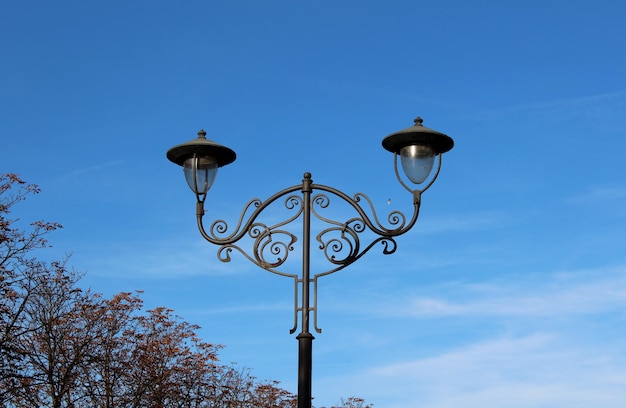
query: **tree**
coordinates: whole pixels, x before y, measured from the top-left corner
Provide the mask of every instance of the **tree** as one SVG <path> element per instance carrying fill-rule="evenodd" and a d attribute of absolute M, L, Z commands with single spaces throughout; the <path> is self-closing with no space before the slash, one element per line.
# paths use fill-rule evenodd
<path fill-rule="evenodd" d="M 48 246 L 45 236 L 50 232 L 63 227 L 59 224 L 40 221 L 31 222 L 29 230 L 21 230 L 14 225 L 20 220 L 8 218 L 13 206 L 30 195 L 39 193 L 40 189 L 35 184 L 27 184 L 14 174 L 0 175 L 0 404 L 4 403 L 8 395 L 17 385 L 22 376 L 21 366 L 26 356 L 21 348 L 20 338 L 32 329 L 32 325 L 27 323 L 25 314 L 33 297 L 35 288 L 34 282 L 48 271 L 49 265 L 30 256 L 32 251 Z"/>
<path fill-rule="evenodd" d="M 131 347 L 128 340 L 126 333 L 134 318 L 134 313 L 140 310 L 143 303 L 139 296 L 140 291 L 134 295 L 129 292 L 124 292 L 113 296 L 105 305 L 99 318 L 100 322 L 100 327 L 88 364 L 83 364 L 81 368 L 83 380 L 82 385 L 83 391 L 92 407 L 105 408 L 124 407 L 132 397 L 130 388 L 126 381 L 129 371 L 133 366 Z"/>
<path fill-rule="evenodd" d="M 148 311 L 148 315 L 141 315 L 136 318 L 133 327 L 125 331 L 124 337 L 130 345 L 130 357 L 135 364 L 128 373 L 128 379 L 134 387 L 129 407 L 184 407 L 199 406 L 202 401 L 216 395 L 214 388 L 217 371 L 217 351 L 219 347 L 201 341 L 196 334 L 197 326 L 192 325 L 173 315 L 172 309 L 162 307 Z"/>
<path fill-rule="evenodd" d="M 15 401 L 23 406 L 60 408 L 64 406 L 73 406 L 84 397 L 80 392 L 81 367 L 90 360 L 99 332 L 99 318 L 95 315 L 103 313 L 104 303 L 100 297 L 76 288 L 77 274 L 67 271 L 64 264 L 53 261 L 52 269 L 31 283 L 34 287 L 33 295 L 25 310 L 29 330 L 20 338 L 21 350 L 25 357 L 19 382 L 21 393 L 14 393 Z"/>

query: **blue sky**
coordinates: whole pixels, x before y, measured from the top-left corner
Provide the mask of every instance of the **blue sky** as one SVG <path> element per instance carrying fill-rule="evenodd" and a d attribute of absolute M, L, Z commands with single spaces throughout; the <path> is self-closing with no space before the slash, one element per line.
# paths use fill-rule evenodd
<path fill-rule="evenodd" d="M 40 185 L 44 192 L 20 205 L 20 218 L 56 220 L 65 226 L 52 237 L 51 257 L 72 253 L 72 266 L 87 273 L 82 283 L 106 294 L 142 289 L 147 307 L 169 306 L 189 322 L 198 323 L 204 340 L 227 345 L 221 359 L 252 368 L 259 378 L 276 379 L 295 393 L 297 344 L 292 335 L 292 281 L 257 269 L 240 256 L 227 265 L 216 260 L 216 248 L 203 241 L 195 226 L 195 201 L 179 168 L 165 159 L 167 148 L 190 139 L 203 127 L 208 137 L 237 151 L 237 162 L 220 170 L 207 202 L 207 218 L 235 221 L 247 201 L 299 183 L 307 170 L 316 183 L 334 186 L 350 194 L 367 192 L 381 212 L 410 209 L 411 197 L 394 179 L 391 155 L 379 146 L 383 136 L 411 125 L 415 115 L 424 117 L 424 125 L 453 136 L 456 148 L 445 155 L 440 178 L 424 196 L 420 218 L 413 230 L 398 239 L 398 251 L 389 257 L 374 249 L 353 266 L 319 281 L 319 324 L 324 330 L 313 343 L 313 393 L 316 405 L 332 404 L 342 396 L 358 395 L 382 408 L 507 407 L 621 407 L 626 399 L 626 250 L 626 164 L 626 58 L 624 54 L 626 6 L 620 1 L 431 2 L 405 1 L 208 1 L 6 2 L 0 3 L 0 152 L 0 169 Z"/>

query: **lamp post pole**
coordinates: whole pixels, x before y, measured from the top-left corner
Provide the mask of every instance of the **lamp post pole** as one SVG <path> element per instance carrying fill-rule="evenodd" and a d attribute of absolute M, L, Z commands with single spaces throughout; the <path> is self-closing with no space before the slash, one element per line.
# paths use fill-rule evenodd
<path fill-rule="evenodd" d="M 361 192 L 350 196 L 332 187 L 313 183 L 310 172 L 305 173 L 301 184 L 283 189 L 264 201 L 256 198 L 249 201 L 244 208 L 236 225 L 232 230 L 224 220 L 215 220 L 207 230 L 204 226 L 204 204 L 209 190 L 214 182 L 218 168 L 234 162 L 236 156 L 235 152 L 206 138 L 206 132 L 200 131 L 197 138 L 169 149 L 166 156 L 169 160 L 183 167 L 186 179 L 197 199 L 196 214 L 199 231 L 207 241 L 218 246 L 217 256 L 221 262 L 230 262 L 232 251 L 236 251 L 264 270 L 293 279 L 294 285 L 294 325 L 290 332 L 295 333 L 300 319 L 301 331 L 298 335 L 298 408 L 312 408 L 312 344 L 314 337 L 311 332 L 310 315 L 313 311 L 313 328 L 320 334 L 321 330 L 317 325 L 317 284 L 319 278 L 336 272 L 355 262 L 379 242 L 383 245 L 383 254 L 394 254 L 397 245 L 394 238 L 407 232 L 417 221 L 422 195 L 434 182 L 440 171 L 442 154 L 452 149 L 454 142 L 449 136 L 422 126 L 422 119 L 417 117 L 413 126 L 391 134 L 383 139 L 383 147 L 394 154 L 394 170 L 399 183 L 413 195 L 413 213 L 409 218 L 399 211 L 392 211 L 387 215 L 385 224 L 381 222 L 369 197 Z M 315 236 L 321 251 L 330 265 L 329 269 L 312 275 L 310 270 L 311 232 L 312 217 L 327 227 Z M 331 204 L 331 197 L 349 205 L 356 212 L 353 217 L 343 221 L 336 220 L 323 212 Z M 299 236 L 302 241 L 302 266 L 300 275 L 282 270 Z M 282 198 L 284 208 L 289 214 L 285 220 L 272 224 L 264 222 L 261 216 L 264 210 L 276 203 Z M 301 233 L 294 233 L 284 228 L 298 220 L 302 222 Z M 365 232 L 374 236 L 366 246 L 360 242 Z M 251 249 L 246 250 L 239 244 L 251 241 Z M 404 179 L 399 172 L 398 157 L 404 174 Z M 437 163 L 435 172 L 431 175 L 435 159 Z"/>
<path fill-rule="evenodd" d="M 309 320 L 310 302 L 310 237 L 311 215 L 311 204 L 312 182 L 310 173 L 305 173 L 302 183 L 303 205 L 302 260 L 302 302 L 301 307 L 302 319 L 302 331 L 297 337 L 299 349 L 298 366 L 298 408 L 310 408 L 312 399 L 312 343 L 315 337 L 309 332 L 310 324 Z"/>

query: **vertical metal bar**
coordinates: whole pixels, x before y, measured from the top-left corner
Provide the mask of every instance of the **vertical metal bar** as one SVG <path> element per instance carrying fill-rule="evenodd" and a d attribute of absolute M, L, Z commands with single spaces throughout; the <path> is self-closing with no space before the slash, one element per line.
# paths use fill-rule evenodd
<path fill-rule="evenodd" d="M 314 297 L 312 310 L 314 314 L 314 328 L 317 333 L 322 333 L 322 329 L 319 328 L 317 322 L 317 314 L 318 308 L 317 304 L 318 282 L 317 277 L 314 277 L 313 282 L 313 299 Z"/>
<path fill-rule="evenodd" d="M 298 311 L 299 313 L 300 309 L 298 306 L 299 295 L 298 288 L 299 283 L 300 285 L 300 281 L 296 276 L 294 279 L 294 316 L 293 314 L 294 320 L 294 324 L 289 333 L 292 334 L 296 332 L 297 331 L 298 323 Z"/>
<path fill-rule="evenodd" d="M 312 404 L 312 346 L 313 336 L 309 331 L 310 297 L 310 227 L 312 182 L 311 178 L 311 174 L 307 172 L 304 176 L 302 187 L 303 199 L 303 253 L 302 276 L 302 305 L 301 309 L 302 317 L 302 332 L 296 337 L 299 343 L 298 376 L 298 408 L 311 408 Z"/>

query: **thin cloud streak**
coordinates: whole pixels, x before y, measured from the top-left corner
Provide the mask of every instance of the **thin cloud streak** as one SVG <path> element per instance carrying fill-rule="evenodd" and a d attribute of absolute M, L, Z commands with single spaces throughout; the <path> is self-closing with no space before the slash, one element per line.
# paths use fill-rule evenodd
<path fill-rule="evenodd" d="M 370 316 L 429 318 L 454 317 L 538 317 L 593 314 L 626 310 L 626 267 L 620 267 L 542 276 L 541 280 L 534 280 L 530 275 L 527 282 L 520 280 L 505 283 L 495 282 L 476 283 L 450 282 L 434 285 L 422 286 L 416 291 L 407 292 L 404 296 L 399 295 L 395 302 L 390 303 L 388 297 L 382 298 L 375 293 L 367 295 L 370 300 L 365 308 L 361 306 L 351 313 L 364 313 Z M 339 302 L 331 307 L 339 310 L 352 309 L 352 305 Z M 435 293 L 440 295 L 434 296 L 424 295 Z"/>
<path fill-rule="evenodd" d="M 594 205 L 601 204 L 605 206 L 610 203 L 619 204 L 624 204 L 626 201 L 626 185 L 605 185 L 603 186 L 594 186 L 587 188 L 584 192 L 569 199 L 570 203 L 582 205 Z"/>
<path fill-rule="evenodd" d="M 74 170 L 74 171 L 67 173 L 61 176 L 60 179 L 65 180 L 74 178 L 89 173 L 96 173 L 112 167 L 116 167 L 124 164 L 125 162 L 121 160 L 114 160 L 106 162 L 86 167 Z"/>
<path fill-rule="evenodd" d="M 108 247 L 88 248 L 77 250 L 72 262 L 83 265 L 86 263 L 90 264 L 89 273 L 97 276 L 116 277 L 125 277 L 131 270 L 134 277 L 140 277 L 144 279 L 166 279 L 195 276 L 211 276 L 234 275 L 248 271 L 252 267 L 240 262 L 223 263 L 218 260 L 215 254 L 215 249 L 198 240 L 190 239 L 186 241 L 164 241 L 160 243 L 152 242 L 150 246 L 140 245 L 112 244 Z M 86 262 L 79 260 L 84 257 Z"/>
<path fill-rule="evenodd" d="M 492 229 L 497 228 L 501 228 L 509 223 L 513 222 L 513 218 L 509 216 L 506 213 L 499 211 L 493 212 L 485 212 L 467 213 L 462 216 L 432 217 L 420 221 L 419 229 L 420 233 L 429 234 L 436 234 L 447 233 L 455 231 L 468 231 Z"/>
<path fill-rule="evenodd" d="M 263 303 L 245 304 L 237 306 L 212 308 L 210 309 L 202 309 L 201 311 L 193 312 L 194 314 L 203 315 L 235 314 L 241 314 L 254 313 L 272 311 L 282 312 L 289 309 L 291 305 L 285 302 L 279 303 Z"/>
<path fill-rule="evenodd" d="M 520 293 L 514 293 L 510 288 L 499 288 L 495 287 L 487 293 L 483 293 L 484 298 L 465 302 L 456 302 L 434 298 L 417 297 L 410 300 L 410 305 L 405 309 L 409 315 L 423 317 L 460 316 L 476 315 L 483 316 L 551 316 L 569 314 L 587 314 L 613 310 L 626 306 L 626 279 L 622 278 L 611 281 L 584 283 L 562 288 L 547 288 L 536 291 L 532 294 Z"/>
<path fill-rule="evenodd" d="M 517 114 L 524 112 L 531 114 L 541 114 L 559 120 L 575 117 L 579 119 L 583 118 L 587 121 L 592 121 L 597 123 L 601 123 L 605 126 L 614 131 L 623 131 L 625 125 L 611 122 L 611 120 L 621 118 L 624 108 L 626 108 L 626 90 L 620 90 L 618 91 L 572 98 L 524 104 L 497 109 L 489 109 L 478 112 L 472 114 L 473 117 L 482 117 L 486 119 L 504 115 Z M 607 121 L 612 124 L 607 125 Z"/>

